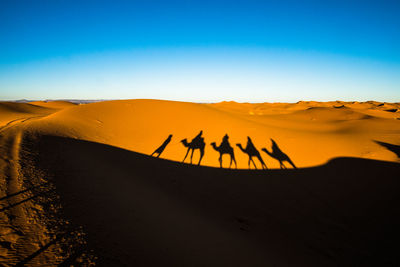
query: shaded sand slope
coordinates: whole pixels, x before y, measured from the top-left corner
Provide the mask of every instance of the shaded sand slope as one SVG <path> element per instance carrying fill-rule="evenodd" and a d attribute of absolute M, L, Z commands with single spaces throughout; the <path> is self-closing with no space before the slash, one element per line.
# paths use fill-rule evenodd
<path fill-rule="evenodd" d="M 40 101 L 36 102 L 27 103 L 5 102 L 0 102 L 0 131 L 4 130 L 9 127 L 18 125 L 22 122 L 25 122 L 29 120 L 41 118 L 63 109 L 70 107 L 75 106 L 75 104 L 69 102 L 63 101 L 57 101 L 47 102 Z"/>
<path fill-rule="evenodd" d="M 55 109 L 63 109 L 71 107 L 78 105 L 76 104 L 71 102 L 65 101 L 34 101 L 36 102 L 31 102 L 28 104 L 33 104 L 39 106 Z"/>
<path fill-rule="evenodd" d="M 240 151 L 234 144 L 241 142 L 244 146 L 249 135 L 259 150 L 263 147 L 271 148 L 270 138 L 274 139 L 278 145 L 293 161 L 299 167 L 312 166 L 325 163 L 331 158 L 343 156 L 367 158 L 394 161 L 398 161 L 397 156 L 372 140 L 376 140 L 397 145 L 400 141 L 400 112 L 388 112 L 383 109 L 390 107 L 397 107 L 399 104 L 383 104 L 389 106 L 384 108 L 377 103 L 361 103 L 347 104 L 343 102 L 302 102 L 295 104 L 243 104 L 235 103 L 203 104 L 155 100 L 126 100 L 122 101 L 109 101 L 77 106 L 61 110 L 41 119 L 30 122 L 28 129 L 45 134 L 75 138 L 107 144 L 150 155 L 170 134 L 174 134 L 172 140 L 161 157 L 177 161 L 181 161 L 187 151 L 179 141 L 185 137 L 190 141 L 201 129 L 206 142 L 205 156 L 202 165 L 219 166 L 218 159 L 219 154 L 208 145 L 212 142 L 220 143 L 223 136 L 228 133 L 230 137 L 230 144 L 234 146 L 239 168 L 247 168 L 248 156 Z M 262 152 L 262 156 L 269 168 L 279 168 L 279 163 Z M 197 164 L 199 152 L 197 151 L 194 158 Z M 228 165 L 227 157 L 224 166 Z"/>
<path fill-rule="evenodd" d="M 44 107 L 26 103 L 0 102 L 0 130 L 8 126 L 19 121 L 22 121 L 29 118 L 37 116 L 43 116 L 52 113 L 52 109 Z"/>
<path fill-rule="evenodd" d="M 46 174 L 56 186 L 66 215 L 74 225 L 82 225 L 87 233 L 88 245 L 99 258 L 97 262 L 101 266 L 161 266 L 394 266 L 400 263 L 399 255 L 400 221 L 399 200 L 400 181 L 398 176 L 400 165 L 396 163 L 350 158 L 337 158 L 325 165 L 306 169 L 261 171 L 233 170 L 192 166 L 155 158 L 103 144 L 51 136 L 44 136 L 36 139 L 26 139 L 24 145 L 27 151 L 37 151 L 35 168 L 46 170 Z"/>

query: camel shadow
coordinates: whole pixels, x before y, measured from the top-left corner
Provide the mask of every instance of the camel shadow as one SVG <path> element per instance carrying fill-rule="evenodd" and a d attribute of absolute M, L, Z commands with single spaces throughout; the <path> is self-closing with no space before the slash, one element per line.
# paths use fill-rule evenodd
<path fill-rule="evenodd" d="M 271 137 L 272 147 L 271 145 L 272 152 L 268 151 L 268 149 L 264 148 L 262 148 L 262 151 L 269 155 L 271 157 L 279 161 L 281 170 L 282 169 L 286 169 L 287 168 L 284 164 L 285 161 L 289 163 L 294 169 L 298 169 L 297 168 L 293 162 L 289 157 L 289 156 L 282 151 L 274 140 Z"/>
<path fill-rule="evenodd" d="M 222 169 L 222 157 L 225 153 L 226 154 L 230 155 L 230 163 L 229 167 L 230 169 L 233 161 L 235 164 L 235 168 L 237 168 L 237 165 L 236 160 L 234 154 L 234 150 L 232 146 L 230 144 L 228 140 L 229 138 L 230 137 L 226 134 L 223 138 L 222 142 L 221 142 L 220 146 L 217 147 L 215 142 L 212 142 L 211 145 L 214 149 L 215 150 L 220 153 L 219 160 L 220 166 Z"/>
<path fill-rule="evenodd" d="M 379 141 L 375 140 L 373 141 L 378 144 L 379 144 L 379 145 L 384 147 L 390 151 L 396 154 L 399 159 L 400 157 L 400 146 L 398 145 L 396 145 L 392 144 Z"/>
<path fill-rule="evenodd" d="M 155 154 L 159 154 L 155 157 L 160 157 L 160 156 L 165 149 L 168 144 L 169 144 L 171 140 L 173 135 L 171 133 L 167 138 L 162 144 L 162 145 L 155 150 L 150 156 L 153 156 Z"/>
<path fill-rule="evenodd" d="M 253 157 L 256 157 L 260 162 L 262 166 L 262 169 L 267 169 L 267 167 L 262 158 L 259 152 L 254 145 L 250 137 L 247 137 L 247 143 L 246 148 L 243 148 L 241 144 L 240 143 L 236 144 L 242 152 L 248 155 L 249 157 L 248 163 L 248 167 L 249 169 L 251 168 L 250 163 L 253 163 L 254 168 L 257 169 L 256 165 L 253 159 Z"/>
<path fill-rule="evenodd" d="M 194 151 L 198 149 L 200 150 L 200 156 L 199 161 L 197 165 L 200 165 L 202 159 L 204 155 L 204 151 L 205 145 L 204 139 L 202 136 L 203 131 L 201 130 L 199 134 L 194 138 L 192 140 L 190 143 L 188 143 L 186 138 L 180 141 L 186 148 L 187 146 L 187 151 L 185 156 L 182 162 L 184 162 L 186 158 L 190 151 L 191 151 L 190 162 L 192 165 L 192 160 Z"/>

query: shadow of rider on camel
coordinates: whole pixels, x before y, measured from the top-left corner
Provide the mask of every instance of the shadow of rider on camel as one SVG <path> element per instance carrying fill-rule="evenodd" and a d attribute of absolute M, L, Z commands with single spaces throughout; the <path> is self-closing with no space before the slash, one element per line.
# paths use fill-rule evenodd
<path fill-rule="evenodd" d="M 205 145 L 204 139 L 202 136 L 203 131 L 201 130 L 197 136 L 189 143 L 188 144 L 187 139 L 185 139 L 181 140 L 181 142 L 186 148 L 187 146 L 187 152 L 182 162 L 184 162 L 187 156 L 191 149 L 190 163 L 192 164 L 192 161 L 194 150 L 199 149 L 200 151 L 200 158 L 198 164 L 199 166 L 204 155 L 204 151 Z"/>

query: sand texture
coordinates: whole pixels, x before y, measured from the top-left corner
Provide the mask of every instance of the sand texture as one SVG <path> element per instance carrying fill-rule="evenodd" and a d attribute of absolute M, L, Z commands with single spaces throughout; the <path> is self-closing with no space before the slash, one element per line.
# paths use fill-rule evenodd
<path fill-rule="evenodd" d="M 55 266 L 84 265 L 113 266 L 399 266 L 400 212 L 400 103 L 360 102 L 332 102 L 264 103 L 258 104 L 227 102 L 206 104 L 153 100 L 120 100 L 77 105 L 63 101 L 20 103 L 0 102 L 0 265 Z M 182 164 L 187 151 L 182 139 L 200 146 L 204 140 L 204 155 L 199 167 L 200 149 L 194 151 L 193 164 L 189 164 L 190 154 Z M 230 153 L 235 157 L 237 164 L 230 169 Z M 202 131 L 202 138 L 192 141 Z M 221 170 L 219 158 L 223 152 Z M 248 146 L 249 137 L 254 147 Z M 221 144 L 226 133 L 228 138 Z"/>

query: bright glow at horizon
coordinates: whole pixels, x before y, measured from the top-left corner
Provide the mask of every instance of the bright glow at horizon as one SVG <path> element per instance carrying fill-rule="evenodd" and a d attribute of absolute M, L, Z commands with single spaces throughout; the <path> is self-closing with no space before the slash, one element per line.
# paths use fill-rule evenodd
<path fill-rule="evenodd" d="M 0 28 L 0 35 L 6 42 L 0 43 L 0 85 L 0 100 L 31 99 L 116 99 L 149 98 L 201 102 L 214 102 L 228 100 L 243 102 L 295 102 L 301 100 L 329 101 L 334 100 L 361 101 L 372 100 L 392 102 L 400 102 L 400 21 L 395 15 L 400 11 L 399 4 L 380 1 L 374 4 L 363 2 L 362 7 L 355 4 L 344 6 L 348 9 L 325 9 L 321 3 L 309 2 L 301 6 L 295 6 L 295 2 L 289 1 L 292 7 L 285 10 L 285 4 L 239 1 L 232 6 L 224 7 L 222 2 L 216 5 L 206 2 L 200 6 L 189 1 L 174 2 L 168 5 L 158 2 L 155 6 L 133 3 L 121 2 L 121 7 L 101 2 L 93 9 L 92 5 L 71 6 L 61 0 L 57 5 L 47 1 L 38 6 L 30 6 L 20 9 L 10 3 L 0 3 L 0 16 L 5 17 L 5 27 Z M 17 10 L 21 20 L 33 19 L 29 28 L 15 17 Z M 343 22 L 351 12 L 354 18 Z M 83 16 L 79 10 L 91 11 Z M 345 4 L 336 2 L 330 8 Z M 146 18 L 143 14 L 146 10 L 151 16 Z M 61 18 L 56 17 L 61 11 L 65 12 Z M 271 24 L 279 29 L 270 29 Z M 95 22 L 83 22 L 90 19 Z"/>

